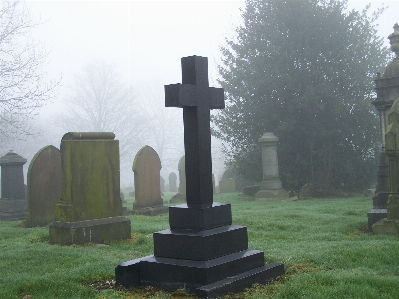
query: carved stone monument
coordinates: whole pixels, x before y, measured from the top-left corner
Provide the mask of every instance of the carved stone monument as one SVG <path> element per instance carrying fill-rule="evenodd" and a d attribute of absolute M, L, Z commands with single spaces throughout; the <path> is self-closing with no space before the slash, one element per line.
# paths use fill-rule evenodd
<path fill-rule="evenodd" d="M 27 160 L 11 150 L 8 153 L 0 158 L 1 174 L 1 188 L 0 211 L 0 220 L 20 220 L 25 219 L 27 205 L 26 200 L 23 171 L 23 166 Z"/>
<path fill-rule="evenodd" d="M 384 234 L 399 235 L 399 230 L 398 226 L 399 220 L 399 152 L 399 99 L 396 99 L 388 115 L 389 126 L 388 126 L 385 137 L 386 139 L 386 144 L 385 151 L 389 159 L 390 185 L 390 193 L 388 197 L 387 210 L 387 217 L 380 220 L 373 224 L 372 229 L 375 234 Z"/>
<path fill-rule="evenodd" d="M 114 140 L 116 134 L 109 132 L 69 132 L 62 137 L 60 150 L 61 154 L 62 192 L 61 201 L 57 203 L 55 208 L 56 220 L 49 225 L 49 238 L 51 244 L 69 244 L 102 243 L 106 240 L 118 240 L 130 238 L 131 234 L 130 220 L 122 216 L 122 202 L 120 198 L 119 140 Z"/>
<path fill-rule="evenodd" d="M 387 116 L 394 101 L 399 98 L 399 25 L 395 24 L 393 33 L 389 36 L 392 51 L 396 53 L 396 57 L 387 66 L 383 76 L 378 73 L 377 77 L 374 79 L 377 98 L 371 103 L 375 106 L 379 113 L 381 134 L 381 142 L 382 146 L 379 159 L 380 160 L 377 178 L 376 192 L 372 198 L 373 204 L 373 208 L 367 213 L 368 219 L 368 225 L 369 231 L 372 231 L 372 225 L 381 219 L 386 218 L 387 216 L 387 204 L 389 192 L 389 181 L 388 158 L 385 152 L 385 137 L 386 129 L 388 126 L 388 118 Z"/>
<path fill-rule="evenodd" d="M 262 149 L 262 160 L 263 178 L 261 184 L 261 190 L 259 190 L 255 196 L 256 199 L 289 198 L 289 193 L 283 189 L 281 181 L 279 177 L 279 173 L 277 151 L 277 145 L 279 138 L 275 136 L 272 132 L 268 132 L 263 134 L 259 139 Z"/>
<path fill-rule="evenodd" d="M 154 255 L 125 262 L 116 267 L 116 284 L 131 287 L 143 285 L 155 286 L 163 289 L 174 290 L 184 287 L 198 296 L 206 298 L 215 297 L 231 292 L 239 292 L 255 283 L 264 283 L 284 273 L 284 265 L 280 263 L 264 265 L 264 255 L 262 251 L 248 249 L 248 239 L 246 226 L 232 225 L 231 205 L 213 202 L 210 121 L 210 109 L 224 109 L 224 96 L 223 89 L 209 87 L 207 58 L 196 56 L 182 58 L 182 84 L 177 84 L 165 86 L 165 102 L 167 107 L 183 107 L 187 204 L 170 207 L 169 214 L 170 229 L 154 233 Z"/>
<path fill-rule="evenodd" d="M 135 190 L 135 201 L 133 204 L 133 214 L 155 215 L 167 212 L 167 207 L 163 207 L 163 199 L 161 198 L 160 179 L 161 162 L 157 153 L 151 146 L 144 146 L 137 153 L 133 163 Z"/>
<path fill-rule="evenodd" d="M 61 197 L 61 157 L 60 150 L 51 145 L 48 145 L 39 150 L 33 158 L 29 166 L 27 177 L 27 209 L 26 220 L 24 224 L 25 227 L 46 226 L 55 220 L 55 206 Z"/>

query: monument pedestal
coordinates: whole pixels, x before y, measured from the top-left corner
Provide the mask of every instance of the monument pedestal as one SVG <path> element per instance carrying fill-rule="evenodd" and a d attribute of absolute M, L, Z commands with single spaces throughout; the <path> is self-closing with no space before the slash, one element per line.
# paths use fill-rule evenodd
<path fill-rule="evenodd" d="M 186 204 L 170 207 L 170 229 L 157 232 L 153 234 L 154 242 L 154 255 L 121 263 L 115 268 L 116 278 L 116 284 L 129 288 L 146 285 L 152 286 L 171 291 L 184 287 L 199 297 L 208 298 L 222 295 L 231 292 L 241 291 L 255 283 L 265 283 L 284 274 L 284 265 L 280 263 L 264 265 L 264 255 L 262 251 L 248 249 L 247 227 L 232 224 L 231 209 L 230 204 L 213 203 L 212 207 L 206 208 L 188 208 Z"/>
<path fill-rule="evenodd" d="M 13 199 L 1 198 L 0 201 L 0 220 L 5 220 L 9 221 L 16 220 L 24 220 L 26 216 L 27 204 L 27 203 L 26 199 Z"/>
<path fill-rule="evenodd" d="M 383 218 L 385 219 L 382 219 L 372 225 L 372 229 L 373 233 L 377 234 L 390 235 L 399 235 L 398 221 L 396 220 L 388 220 L 387 218 Z"/>
<path fill-rule="evenodd" d="M 49 230 L 50 244 L 70 245 L 74 244 L 97 243 L 103 243 L 110 240 L 121 240 L 130 238 L 131 230 L 130 221 L 128 218 L 121 216 L 116 217 L 112 217 L 100 219 L 72 222 L 67 222 L 55 221 L 49 225 Z"/>

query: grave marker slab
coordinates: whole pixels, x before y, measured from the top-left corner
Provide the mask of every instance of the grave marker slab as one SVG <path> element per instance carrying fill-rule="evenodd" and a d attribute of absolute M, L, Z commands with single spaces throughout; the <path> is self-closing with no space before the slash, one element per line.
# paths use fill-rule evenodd
<path fill-rule="evenodd" d="M 27 177 L 27 212 L 26 216 L 25 227 L 46 226 L 55 220 L 55 204 L 61 199 L 61 157 L 60 150 L 49 144 L 38 151 L 33 158 L 29 166 Z"/>
<path fill-rule="evenodd" d="M 133 213 L 149 215 L 155 215 L 167 212 L 167 207 L 163 207 L 163 199 L 161 198 L 160 179 L 161 162 L 157 153 L 152 147 L 146 145 L 139 150 L 134 160 L 133 165 L 135 188 L 135 201 L 133 204 Z"/>
<path fill-rule="evenodd" d="M 179 182 L 178 193 L 173 196 L 170 200 L 170 203 L 185 203 L 186 201 L 186 181 L 185 162 L 185 155 L 184 155 L 179 159 L 178 166 L 179 178 Z"/>
<path fill-rule="evenodd" d="M 25 219 L 26 213 L 26 205 L 27 207 L 23 171 L 23 166 L 27 160 L 11 150 L 8 153 L 0 158 L 1 174 L 1 188 L 0 211 L 0 220 L 20 220 Z"/>
<path fill-rule="evenodd" d="M 223 89 L 209 87 L 207 58 L 196 56 L 182 58 L 182 84 L 178 84 L 165 86 L 165 102 L 167 107 L 183 107 L 187 204 L 170 207 L 169 212 L 170 229 L 154 233 L 154 255 L 122 263 L 115 268 L 116 284 L 131 287 L 149 285 L 173 291 L 183 286 L 200 297 L 211 298 L 231 292 L 239 292 L 255 283 L 264 283 L 284 273 L 284 265 L 280 263 L 265 265 L 263 252 L 248 249 L 248 238 L 245 226 L 232 225 L 231 204 L 213 203 L 210 125 L 210 109 L 224 108 L 224 98 Z"/>
<path fill-rule="evenodd" d="M 177 192 L 177 175 L 173 172 L 171 172 L 168 177 L 169 181 L 169 191 L 172 192 Z"/>
<path fill-rule="evenodd" d="M 55 206 L 56 220 L 49 227 L 50 244 L 81 244 L 90 242 L 95 243 L 102 243 L 106 240 L 117 240 L 130 238 L 131 233 L 130 220 L 122 216 L 122 202 L 120 198 L 119 140 L 114 140 L 114 133 L 108 132 L 69 132 L 62 137 L 60 150 L 61 154 L 62 188 L 62 194 L 61 201 Z"/>

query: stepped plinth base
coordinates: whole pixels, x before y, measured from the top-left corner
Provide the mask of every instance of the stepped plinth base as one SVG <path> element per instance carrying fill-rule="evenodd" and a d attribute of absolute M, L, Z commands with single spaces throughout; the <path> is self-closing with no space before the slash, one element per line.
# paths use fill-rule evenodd
<path fill-rule="evenodd" d="M 399 235 L 398 221 L 396 220 L 389 220 L 386 218 L 384 218 L 375 223 L 372 227 L 373 233 L 377 234 L 386 235 Z"/>
<path fill-rule="evenodd" d="M 49 239 L 50 244 L 70 245 L 74 244 L 97 243 L 104 243 L 105 241 L 129 239 L 131 236 L 131 223 L 128 218 L 121 216 L 113 217 L 98 219 L 75 222 L 65 222 L 55 221 L 49 225 Z"/>
<path fill-rule="evenodd" d="M 125 262 L 118 265 L 115 270 L 116 284 L 128 288 L 132 288 L 140 286 L 152 286 L 171 291 L 181 288 L 185 288 L 200 297 L 209 298 L 233 292 L 241 291 L 255 283 L 265 283 L 284 274 L 284 264 L 278 263 L 264 266 L 264 255 L 262 251 L 248 249 L 248 238 L 246 226 L 232 225 L 231 204 L 213 203 L 212 207 L 204 207 L 190 208 L 186 205 L 180 205 L 169 208 L 169 217 L 170 229 L 157 232 L 153 234 L 154 242 L 154 255 Z"/>
<path fill-rule="evenodd" d="M 255 200 L 259 200 L 260 201 L 264 200 L 279 199 L 288 199 L 289 197 L 289 192 L 283 189 L 279 189 L 275 190 L 259 190 L 255 196 Z"/>
<path fill-rule="evenodd" d="M 26 199 L 11 199 L 3 198 L 1 199 L 0 200 L 0 220 L 12 221 L 15 220 L 25 220 L 26 216 L 27 207 L 27 203 Z"/>
<path fill-rule="evenodd" d="M 278 263 L 264 265 L 263 256 L 263 252 L 255 250 L 245 250 L 242 251 L 206 261 L 200 261 L 164 258 L 150 256 L 122 263 L 116 267 L 116 283 L 125 287 L 130 288 L 141 286 L 151 286 L 170 291 L 174 291 L 180 288 L 185 288 L 196 295 L 203 298 L 211 298 L 233 292 L 237 292 L 241 291 L 255 283 L 266 283 L 284 274 L 284 264 Z"/>

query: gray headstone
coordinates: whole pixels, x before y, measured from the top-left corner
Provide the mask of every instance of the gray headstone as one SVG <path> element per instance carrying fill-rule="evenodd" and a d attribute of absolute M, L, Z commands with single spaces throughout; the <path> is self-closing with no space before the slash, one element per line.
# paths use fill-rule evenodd
<path fill-rule="evenodd" d="M 169 191 L 172 192 L 177 192 L 177 175 L 173 172 L 171 172 L 168 177 L 169 181 Z"/>
<path fill-rule="evenodd" d="M 25 219 L 26 213 L 26 204 L 25 189 L 23 171 L 23 165 L 28 161 L 11 150 L 4 156 L 0 158 L 1 174 L 1 188 L 0 211 L 0 220 L 20 220 Z"/>

